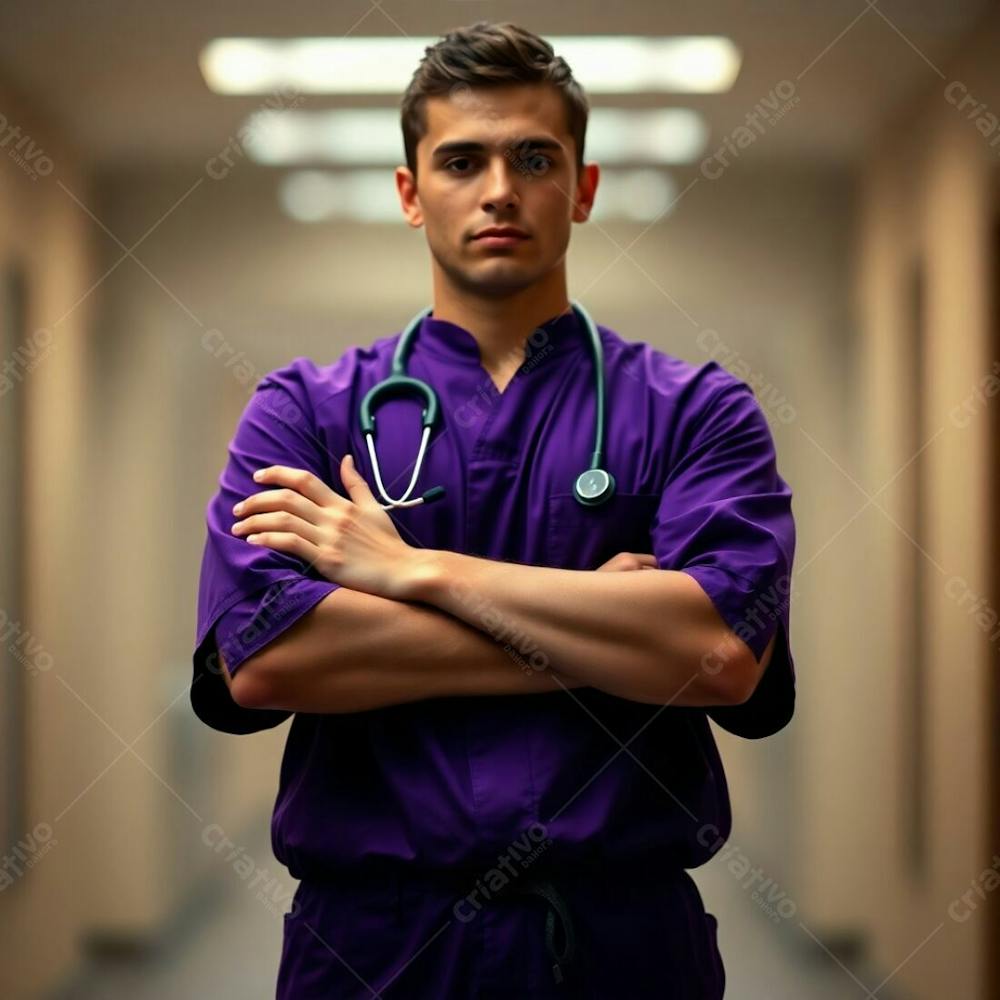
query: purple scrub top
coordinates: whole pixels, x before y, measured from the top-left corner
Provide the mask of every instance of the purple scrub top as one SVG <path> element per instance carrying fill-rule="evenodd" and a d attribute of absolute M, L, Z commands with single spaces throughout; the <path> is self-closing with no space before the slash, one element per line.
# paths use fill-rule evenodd
<path fill-rule="evenodd" d="M 587 467 L 593 444 L 595 397 L 587 329 L 571 310 L 540 325 L 528 340 L 524 362 L 501 394 L 481 365 L 477 342 L 465 328 L 425 316 L 413 344 L 407 369 L 437 390 L 443 419 L 434 428 L 415 495 L 441 484 L 447 495 L 436 503 L 391 511 L 400 534 L 410 544 L 529 564 L 591 571 L 620 551 L 653 552 L 661 569 L 682 570 L 697 579 L 724 619 L 759 657 L 773 633 L 780 632 L 769 667 L 751 698 L 741 705 L 707 708 L 648 705 L 589 688 L 524 695 L 435 698 L 348 714 L 295 713 L 285 746 L 271 831 L 274 853 L 296 879 L 322 879 L 392 870 L 489 869 L 512 845 L 545 834 L 547 859 L 555 866 L 700 866 L 716 852 L 731 832 L 727 783 L 708 719 L 744 738 L 765 737 L 784 727 L 794 712 L 795 676 L 789 641 L 790 584 L 795 537 L 790 488 L 778 474 L 771 430 L 751 388 L 714 361 L 693 365 L 601 326 L 607 389 L 605 466 L 616 478 L 616 493 L 605 505 L 587 509 L 572 497 L 573 479 Z M 233 504 L 260 490 L 252 471 L 274 463 L 308 469 L 345 497 L 338 469 L 345 450 L 376 492 L 357 412 L 366 390 L 388 375 L 398 333 L 349 350 L 328 366 L 300 357 L 262 378 L 239 421 L 217 489 L 207 506 L 207 537 L 201 566 L 192 704 L 203 722 L 226 733 L 248 733 L 276 726 L 292 713 L 236 706 L 219 674 L 216 642 L 234 671 L 337 587 L 298 559 L 231 535 Z M 377 450 L 385 489 L 397 498 L 409 481 L 420 438 L 420 403 L 407 398 L 386 401 L 377 412 Z"/>

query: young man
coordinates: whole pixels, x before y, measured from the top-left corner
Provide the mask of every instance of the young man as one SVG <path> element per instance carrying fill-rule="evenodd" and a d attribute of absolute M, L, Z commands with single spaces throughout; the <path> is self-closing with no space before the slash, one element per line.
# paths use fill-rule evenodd
<path fill-rule="evenodd" d="M 358 419 L 363 396 L 390 373 L 399 333 L 351 350 L 330 366 L 299 358 L 263 378 L 242 416 L 208 511 L 191 699 L 201 719 L 222 731 L 246 733 L 276 726 L 293 712 L 272 828 L 275 855 L 301 883 L 285 925 L 278 998 L 722 997 L 724 981 L 715 924 L 688 872 L 718 851 L 730 832 L 729 792 L 707 718 L 746 738 L 766 737 L 788 723 L 795 703 L 788 600 L 795 537 L 789 488 L 777 472 L 772 435 L 750 388 L 712 361 L 695 366 L 599 326 L 607 399 L 603 462 L 615 488 L 602 504 L 580 502 L 573 485 L 593 453 L 596 398 L 594 344 L 567 296 L 565 257 L 572 223 L 588 219 L 600 170 L 582 161 L 588 102 L 565 64 L 542 39 L 512 24 L 479 24 L 449 34 L 427 51 L 402 101 L 406 164 L 395 177 L 408 224 L 424 228 L 431 253 L 433 310 L 419 322 L 405 369 L 434 388 L 441 405 L 420 469 L 419 491 L 443 485 L 443 498 L 387 511 L 371 492 L 395 494 L 410 478 L 421 442 L 421 406 L 411 397 L 389 398 L 377 410 L 377 479 Z"/>

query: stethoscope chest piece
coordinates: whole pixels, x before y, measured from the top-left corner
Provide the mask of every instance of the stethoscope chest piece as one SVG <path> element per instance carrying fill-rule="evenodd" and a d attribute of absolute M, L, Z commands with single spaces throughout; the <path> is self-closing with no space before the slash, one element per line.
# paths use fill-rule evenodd
<path fill-rule="evenodd" d="M 585 506 L 598 506 L 610 499 L 615 490 L 615 481 L 613 476 L 605 470 L 600 468 L 591 468 L 580 474 L 574 482 L 573 493 L 578 502 Z"/>

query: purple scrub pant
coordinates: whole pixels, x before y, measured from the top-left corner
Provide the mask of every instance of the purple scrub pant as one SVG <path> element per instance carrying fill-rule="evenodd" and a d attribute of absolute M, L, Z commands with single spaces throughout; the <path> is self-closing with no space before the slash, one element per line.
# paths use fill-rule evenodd
<path fill-rule="evenodd" d="M 360 883 L 301 881 L 285 923 L 276 1000 L 350 1000 L 383 996 L 388 1000 L 556 1000 L 561 997 L 576 1000 L 718 1000 L 724 996 L 725 974 L 717 944 L 715 916 L 705 911 L 699 891 L 687 871 L 617 873 L 606 869 L 567 874 L 537 873 L 530 869 L 514 874 L 506 888 L 488 898 L 475 893 L 477 876 L 439 876 L 408 871 Z"/>

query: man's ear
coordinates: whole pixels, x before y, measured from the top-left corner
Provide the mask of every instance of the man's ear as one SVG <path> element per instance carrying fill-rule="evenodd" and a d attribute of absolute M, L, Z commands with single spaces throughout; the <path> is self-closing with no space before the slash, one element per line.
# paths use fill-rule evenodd
<path fill-rule="evenodd" d="M 598 163 L 583 164 L 577 184 L 577 189 L 573 209 L 572 222 L 586 222 L 592 211 L 600 176 L 600 169 Z"/>
<path fill-rule="evenodd" d="M 411 227 L 417 228 L 423 224 L 422 212 L 420 207 L 416 181 L 414 176 L 407 166 L 398 166 L 395 171 L 396 186 L 404 216 Z"/>

